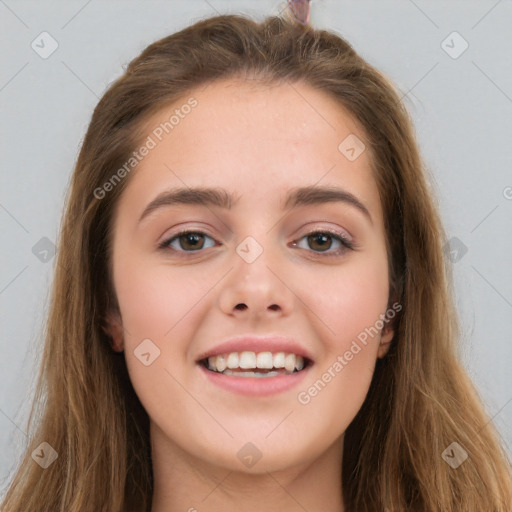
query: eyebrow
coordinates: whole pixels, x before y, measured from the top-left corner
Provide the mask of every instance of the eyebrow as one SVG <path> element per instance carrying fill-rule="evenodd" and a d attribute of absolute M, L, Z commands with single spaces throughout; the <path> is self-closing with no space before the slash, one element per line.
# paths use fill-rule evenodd
<path fill-rule="evenodd" d="M 177 188 L 160 193 L 147 205 L 139 219 L 139 223 L 152 212 L 163 207 L 178 205 L 197 205 L 204 206 L 208 205 L 230 210 L 237 204 L 239 199 L 228 193 L 225 189 L 219 188 L 197 187 L 193 188 Z M 369 211 L 357 197 L 348 191 L 335 187 L 306 186 L 294 188 L 287 194 L 282 209 L 292 209 L 302 206 L 320 204 L 331 202 L 342 202 L 354 207 L 366 216 L 369 221 L 374 224 Z"/>

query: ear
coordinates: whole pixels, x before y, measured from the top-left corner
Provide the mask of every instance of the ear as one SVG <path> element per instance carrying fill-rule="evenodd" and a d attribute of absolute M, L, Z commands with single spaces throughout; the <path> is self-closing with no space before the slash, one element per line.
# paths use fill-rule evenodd
<path fill-rule="evenodd" d="M 385 323 L 381 332 L 381 337 L 378 350 L 378 358 L 383 359 L 388 352 L 395 334 L 397 318 L 396 317 L 397 313 L 392 317 L 387 319 Z M 390 309 L 395 309 L 394 305 L 399 302 L 397 292 L 392 293 L 389 299 L 386 312 L 386 317 Z M 398 311 L 402 310 L 400 308 Z"/>
<path fill-rule="evenodd" d="M 386 355 L 390 348 L 395 332 L 392 323 L 388 324 L 385 324 L 381 333 L 381 338 L 379 343 L 378 354 L 378 358 L 382 358 Z"/>
<path fill-rule="evenodd" d="M 124 341 L 122 321 L 120 314 L 117 312 L 112 311 L 106 316 L 104 325 L 102 327 L 103 331 L 111 338 L 111 345 L 112 349 L 116 352 L 122 352 L 124 349 Z"/>

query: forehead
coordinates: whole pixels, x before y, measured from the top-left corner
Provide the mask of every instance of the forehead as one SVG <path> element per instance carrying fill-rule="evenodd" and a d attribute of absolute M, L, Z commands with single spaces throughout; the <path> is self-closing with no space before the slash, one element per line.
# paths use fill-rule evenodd
<path fill-rule="evenodd" d="M 365 135 L 360 125 L 337 100 L 305 83 L 264 84 L 254 80 L 226 79 L 193 89 L 178 100 L 154 114 L 144 124 L 143 133 L 154 140 L 155 146 L 138 166 L 125 193 L 133 195 L 135 187 L 146 200 L 166 186 L 183 186 L 214 185 L 264 201 L 268 199 L 270 189 L 283 195 L 290 186 L 321 184 L 326 185 L 341 185 L 367 202 L 380 204 L 373 176 L 369 151 L 365 150 L 354 160 L 350 160 L 343 152 L 347 145 L 344 141 L 354 138 L 364 143 Z M 192 99 L 197 103 L 193 108 L 184 108 Z"/>
<path fill-rule="evenodd" d="M 265 141 L 274 147 L 281 146 L 283 151 L 299 144 L 330 146 L 337 150 L 340 135 L 355 133 L 364 138 L 363 130 L 343 106 L 331 96 L 304 83 L 265 84 L 256 80 L 225 79 L 210 83 L 205 87 L 197 88 L 167 109 L 154 116 L 147 128 L 163 119 L 169 119 L 169 115 L 189 98 L 194 97 L 199 105 L 171 131 L 176 137 L 185 139 L 193 135 L 199 137 L 196 143 L 214 141 L 225 146 L 246 144 L 251 146 L 257 141 Z M 260 157 L 266 157 L 263 152 Z"/>

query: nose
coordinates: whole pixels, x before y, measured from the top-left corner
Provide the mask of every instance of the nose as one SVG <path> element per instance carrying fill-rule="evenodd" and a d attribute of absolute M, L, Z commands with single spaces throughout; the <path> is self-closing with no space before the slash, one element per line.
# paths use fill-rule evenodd
<path fill-rule="evenodd" d="M 283 264 L 279 265 L 275 258 L 271 260 L 267 257 L 269 252 L 264 250 L 262 254 L 254 261 L 249 263 L 235 254 L 234 265 L 223 284 L 219 297 L 219 307 L 226 314 L 232 316 L 260 318 L 266 316 L 275 317 L 289 315 L 293 306 L 294 294 L 290 288 L 292 284 L 286 274 Z"/>

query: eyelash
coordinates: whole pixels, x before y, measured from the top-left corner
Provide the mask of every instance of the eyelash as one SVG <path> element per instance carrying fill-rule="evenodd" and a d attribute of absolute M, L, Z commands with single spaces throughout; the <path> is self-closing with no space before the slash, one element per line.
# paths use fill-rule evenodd
<path fill-rule="evenodd" d="M 313 235 L 326 234 L 338 241 L 342 246 L 335 251 L 329 252 L 313 251 L 315 254 L 324 257 L 331 257 L 340 256 L 349 250 L 354 250 L 358 247 L 355 243 L 339 233 L 336 233 L 329 230 L 316 230 L 303 235 L 298 241 L 302 240 L 302 239 Z M 196 230 L 185 230 L 175 234 L 170 238 L 168 238 L 159 244 L 159 249 L 166 251 L 171 251 L 179 253 L 197 253 L 201 252 L 201 249 L 193 251 L 178 250 L 169 247 L 169 244 L 176 239 L 178 239 L 182 236 L 188 234 L 193 234 L 205 236 L 213 240 L 214 239 L 202 231 Z M 293 242 L 294 246 L 296 246 L 297 242 Z"/>

